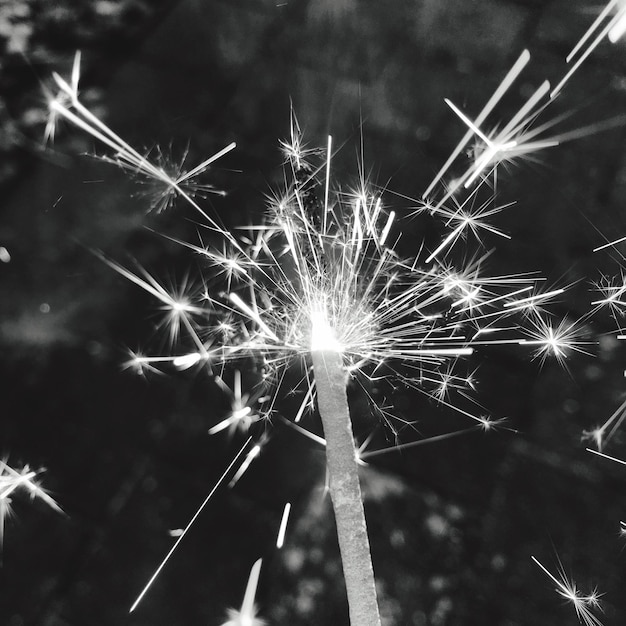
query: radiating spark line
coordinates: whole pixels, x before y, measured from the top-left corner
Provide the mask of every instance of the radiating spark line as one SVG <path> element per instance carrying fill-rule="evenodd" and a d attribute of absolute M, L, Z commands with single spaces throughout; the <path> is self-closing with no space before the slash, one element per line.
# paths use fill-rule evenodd
<path fill-rule="evenodd" d="M 309 431 L 295 423 L 282 417 L 282 421 L 291 428 L 318 444 L 324 447 L 327 445 L 325 439 Z"/>
<path fill-rule="evenodd" d="M 396 444 L 392 447 L 389 447 L 376 450 L 366 451 L 359 451 L 359 458 L 363 460 L 370 458 L 379 456 L 393 452 L 400 452 L 404 450 L 453 438 L 473 432 L 482 427 L 478 425 L 448 433 L 429 437 L 415 441 L 400 444 Z"/>
<path fill-rule="evenodd" d="M 515 307 L 524 307 L 529 304 L 546 299 L 552 298 L 553 296 L 562 294 L 565 290 L 563 288 L 559 288 L 551 291 L 538 294 L 531 296 L 527 298 L 517 300 L 503 304 L 504 308 Z"/>
<path fill-rule="evenodd" d="M 384 227 L 380 236 L 379 245 L 382 246 L 384 245 L 391 229 L 392 224 L 395 218 L 395 211 L 390 211 L 387 221 Z"/>
<path fill-rule="evenodd" d="M 291 509 L 291 503 L 287 502 L 284 507 L 283 513 L 281 519 L 279 530 L 276 542 L 276 546 L 279 550 L 283 547 L 285 538 L 287 525 Z"/>
<path fill-rule="evenodd" d="M 238 294 L 234 293 L 229 293 L 229 299 L 243 312 L 253 321 L 272 339 L 276 341 L 279 341 L 278 337 L 262 319 L 256 311 L 255 311 L 240 298 Z"/>
<path fill-rule="evenodd" d="M 330 180 L 330 176 L 332 152 L 332 137 L 330 134 L 327 139 L 327 149 L 325 187 L 324 200 L 323 217 L 322 232 L 327 232 L 328 221 L 329 203 Z"/>
<path fill-rule="evenodd" d="M 625 236 L 615 240 L 602 245 L 595 248 L 591 251 L 596 252 L 602 250 L 609 247 L 612 247 L 624 241 L 626 241 L 626 236 Z"/>
<path fill-rule="evenodd" d="M 586 451 L 601 457 L 612 461 L 623 465 L 626 465 L 626 460 L 619 459 L 619 458 L 608 455 L 597 450 L 592 449 L 590 448 L 586 448 Z"/>
<path fill-rule="evenodd" d="M 250 572 L 241 608 L 240 610 L 228 609 L 228 621 L 221 626 L 265 626 L 265 621 L 256 617 L 255 599 L 260 573 L 262 563 L 262 559 L 258 559 L 253 565 Z"/>
<path fill-rule="evenodd" d="M 188 523 L 182 531 L 175 542 L 153 574 L 130 608 L 129 613 L 134 611 L 163 569 L 193 524 L 199 516 L 204 508 L 217 490 L 222 484 L 245 450 L 253 437 L 249 437 L 218 480 L 213 488 L 206 497 Z"/>
<path fill-rule="evenodd" d="M 229 488 L 234 487 L 244 474 L 249 468 L 252 463 L 260 454 L 262 447 L 260 444 L 256 444 L 248 453 L 246 457 L 229 483 Z"/>
<path fill-rule="evenodd" d="M 530 59 L 530 54 L 528 50 L 524 50 L 494 92 L 482 110 L 476 118 L 474 122 L 476 126 L 480 126 L 511 86 L 529 61 Z M 423 199 L 430 197 L 432 191 L 442 178 L 473 136 L 473 132 L 469 129 L 452 152 L 450 156 L 422 195 Z"/>
<path fill-rule="evenodd" d="M 618 8 L 614 16 L 600 29 L 602 23 L 608 16 L 612 10 L 616 8 L 618 4 L 623 3 L 623 0 L 611 0 L 606 6 L 566 58 L 568 65 L 580 53 L 578 57 L 569 70 L 552 91 L 550 95 L 551 100 L 558 95 L 564 86 L 583 63 L 597 47 L 601 43 L 604 38 L 608 37 L 611 43 L 615 43 L 623 34 L 625 28 L 626 30 L 626 4 L 623 8 Z M 583 47 L 591 37 L 600 27 L 599 32 L 583 51 Z"/>
<path fill-rule="evenodd" d="M 209 227 L 219 232 L 237 248 L 237 243 L 230 233 L 219 226 L 181 186 L 190 179 L 189 175 L 183 174 L 176 178 L 171 177 L 163 168 L 154 165 L 100 120 L 79 101 L 78 94 L 78 85 L 80 70 L 80 54 L 76 53 L 70 85 L 57 73 L 53 72 L 53 78 L 63 97 L 52 98 L 49 103 L 51 117 L 46 128 L 46 138 L 52 138 L 54 134 L 54 123 L 59 116 L 64 118 L 114 151 L 114 161 L 124 168 L 139 172 L 173 190 L 190 204 L 206 221 Z M 233 142 L 194 168 L 194 175 L 206 169 L 208 165 L 235 148 L 237 144 Z M 73 108 L 77 113 L 72 112 L 68 106 Z"/>
<path fill-rule="evenodd" d="M 295 413 L 294 421 L 296 424 L 300 422 L 303 416 L 306 409 L 312 402 L 315 386 L 314 379 L 308 386 L 305 396 L 296 414 Z"/>
<path fill-rule="evenodd" d="M 20 472 L 13 468 L 5 461 L 0 458 L 0 499 L 8 499 L 8 496 L 16 490 L 22 488 L 26 490 L 32 498 L 37 498 L 43 501 L 51 508 L 57 512 L 63 513 L 62 509 L 54 499 L 38 484 L 33 480 L 42 470 L 35 471 L 30 469 L 28 465 L 24 466 Z"/>

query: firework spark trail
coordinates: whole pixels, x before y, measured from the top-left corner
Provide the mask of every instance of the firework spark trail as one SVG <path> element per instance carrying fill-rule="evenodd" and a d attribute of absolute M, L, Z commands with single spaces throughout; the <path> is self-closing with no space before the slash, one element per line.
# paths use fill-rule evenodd
<path fill-rule="evenodd" d="M 78 51 L 75 56 L 69 83 L 57 73 L 53 72 L 53 78 L 59 90 L 58 95 L 49 99 L 50 117 L 45 131 L 46 139 L 54 138 L 56 125 L 61 118 L 73 124 L 112 150 L 114 155 L 111 161 L 129 171 L 142 174 L 149 180 L 153 180 L 162 184 L 165 190 L 160 195 L 167 199 L 169 193 L 177 194 L 192 206 L 205 219 L 207 226 L 217 231 L 229 240 L 231 244 L 236 245 L 236 241 L 207 214 L 191 196 L 195 188 L 192 184 L 188 191 L 186 187 L 195 177 L 205 171 L 215 161 L 235 148 L 236 144 L 232 142 L 224 148 L 208 158 L 188 172 L 177 172 L 175 176 L 170 175 L 165 168 L 152 164 L 147 158 L 132 147 L 82 104 L 79 97 L 80 60 L 81 56 Z"/>
<path fill-rule="evenodd" d="M 567 73 L 550 93 L 550 98 L 556 97 L 582 64 L 606 37 L 613 45 L 621 38 L 626 30 L 626 2 L 622 0 L 611 0 L 600 13 L 596 19 L 586 32 L 579 40 L 566 59 L 567 63 L 573 62 Z"/>
<path fill-rule="evenodd" d="M 218 489 L 223 483 L 251 441 L 251 436 L 243 445 L 233 459 L 199 507 L 186 526 L 180 533 L 176 541 L 166 555 L 157 568 L 130 608 L 129 612 L 133 612 L 151 587 L 191 527 L 205 507 Z"/>
<path fill-rule="evenodd" d="M 595 455 L 612 461 L 619 464 L 626 465 L 626 461 L 606 454 L 601 452 L 597 450 L 594 450 L 590 448 L 586 448 L 586 452 L 587 451 Z"/>
<path fill-rule="evenodd" d="M 262 563 L 262 559 L 258 559 L 253 565 L 250 572 L 241 608 L 239 610 L 233 609 L 228 609 L 228 621 L 224 622 L 221 626 L 263 626 L 267 623 L 262 619 L 256 617 L 257 610 L 255 604 L 255 599 L 260 573 Z"/>
<path fill-rule="evenodd" d="M 551 86 L 548 81 L 544 81 L 504 126 L 501 130 L 483 131 L 481 127 L 500 100 L 513 84 L 529 61 L 530 55 L 526 49 L 520 56 L 476 118 L 472 120 L 447 98 L 443 100 L 469 129 L 434 178 L 422 196 L 427 210 L 438 211 L 450 200 L 454 201 L 455 194 L 483 181 L 490 175 L 496 176 L 499 164 L 512 161 L 546 148 L 558 145 L 558 138 L 538 139 L 541 134 L 560 120 L 557 119 L 532 129 L 532 124 L 549 103 L 545 98 Z M 443 179 L 473 137 L 479 141 L 473 147 L 474 157 L 470 164 L 459 177 L 444 186 Z M 437 201 L 431 203 L 430 198 L 438 196 L 434 192 L 440 183 L 444 192 Z M 429 260 L 435 257 L 434 253 Z"/>

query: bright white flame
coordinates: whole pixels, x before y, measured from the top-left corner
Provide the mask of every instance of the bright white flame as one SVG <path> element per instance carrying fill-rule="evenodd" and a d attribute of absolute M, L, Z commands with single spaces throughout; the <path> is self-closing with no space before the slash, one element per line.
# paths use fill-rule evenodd
<path fill-rule="evenodd" d="M 310 348 L 312 352 L 320 352 L 327 351 L 342 352 L 343 349 L 327 319 L 325 311 L 321 310 L 313 310 L 311 313 L 311 346 Z"/>

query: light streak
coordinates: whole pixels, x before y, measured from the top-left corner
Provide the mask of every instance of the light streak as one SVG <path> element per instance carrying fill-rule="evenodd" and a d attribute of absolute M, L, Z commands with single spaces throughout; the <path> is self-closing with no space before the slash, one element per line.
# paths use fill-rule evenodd
<path fill-rule="evenodd" d="M 596 450 L 590 449 L 592 448 L 586 448 L 586 451 L 601 457 L 612 461 L 623 465 L 626 465 L 626 461 L 606 454 Z"/>
<path fill-rule="evenodd" d="M 530 60 L 530 54 L 528 50 L 524 50 L 496 89 L 475 120 L 474 124 L 478 127 L 483 123 L 491 112 L 515 81 L 524 68 Z M 432 192 L 455 160 L 461 153 L 474 134 L 470 128 L 452 152 L 450 156 L 424 192 L 422 196 L 423 199 L 430 197 Z"/>
<path fill-rule="evenodd" d="M 572 63 L 570 68 L 561 80 L 553 89 L 550 94 L 550 98 L 556 97 L 582 64 L 606 37 L 612 43 L 616 43 L 622 36 L 626 30 L 626 3 L 622 0 L 611 0 L 604 8 L 590 27 L 580 39 L 566 58 L 567 64 Z M 610 16 L 614 10 L 614 16 Z"/>
<path fill-rule="evenodd" d="M 234 467 L 252 439 L 251 436 L 242 446 L 238 452 L 194 514 L 188 523 L 179 535 L 176 541 L 170 549 L 142 590 L 130 608 L 128 613 L 132 613 L 135 610 L 155 581 L 191 527 L 220 486 L 221 486 L 232 469 Z"/>
<path fill-rule="evenodd" d="M 240 479 L 249 468 L 253 461 L 260 455 L 262 447 L 260 444 L 256 444 L 248 453 L 245 458 L 241 465 L 229 483 L 230 488 L 234 487 Z"/>
<path fill-rule="evenodd" d="M 287 525 L 291 509 L 291 503 L 287 502 L 284 507 L 283 513 L 281 519 L 279 530 L 276 542 L 276 547 L 279 549 L 283 547 L 285 538 Z"/>
<path fill-rule="evenodd" d="M 262 563 L 262 559 L 258 559 L 253 565 L 250 572 L 242 604 L 241 609 L 237 610 L 233 609 L 228 609 L 228 620 L 221 625 L 223 626 L 263 626 L 266 622 L 256 617 L 257 610 L 255 604 L 255 599 L 260 573 Z"/>

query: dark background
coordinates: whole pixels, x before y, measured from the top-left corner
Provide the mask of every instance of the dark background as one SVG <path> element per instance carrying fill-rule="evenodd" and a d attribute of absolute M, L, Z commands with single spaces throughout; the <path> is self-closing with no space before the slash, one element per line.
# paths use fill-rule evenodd
<path fill-rule="evenodd" d="M 288 136 L 290 100 L 311 143 L 323 145 L 329 131 L 343 148 L 334 160 L 336 178 L 350 182 L 357 178 L 356 154 L 362 132 L 366 168 L 380 184 L 388 186 L 387 202 L 401 212 L 415 205 L 403 197 L 418 198 L 465 129 L 442 101 L 447 96 L 471 115 L 479 110 L 525 46 L 534 58 L 498 111 L 505 122 L 543 78 L 556 82 L 565 71 L 564 58 L 601 8 L 580 1 L 448 0 L 314 0 L 297 2 L 189 0 L 14 1 L 0 4 L 0 242 L 12 259 L 0 265 L 0 448 L 14 466 L 47 467 L 41 479 L 67 513 L 66 518 L 25 497 L 14 498 L 15 517 L 6 523 L 0 583 L 0 623 L 12 626 L 219 625 L 228 606 L 239 606 L 252 562 L 264 556 L 258 602 L 270 624 L 346 624 L 347 618 L 335 537 L 324 486 L 324 451 L 288 429 L 277 427 L 264 452 L 235 489 L 219 491 L 135 613 L 127 610 L 171 544 L 168 531 L 185 525 L 242 442 L 205 434 L 227 411 L 227 402 L 206 374 L 139 377 L 121 369 L 128 347 L 158 349 L 154 301 L 87 252 L 94 247 L 127 266 L 134 257 L 158 277 L 174 280 L 199 271 L 196 257 L 144 228 L 194 241 L 193 215 L 185 208 L 149 216 L 133 182 L 113 167 L 87 157 L 97 147 L 76 129 L 61 127 L 54 146 L 42 146 L 46 111 L 44 91 L 53 70 L 68 75 L 75 49 L 83 50 L 81 98 L 136 148 L 162 146 L 196 164 L 234 139 L 239 146 L 213 168 L 211 180 L 230 194 L 210 201 L 211 208 L 228 227 L 244 224 L 262 214 L 265 194 L 282 179 L 278 140 Z M 362 471 L 373 556 L 386 624 L 528 626 L 578 623 L 531 555 L 556 572 L 558 555 L 581 589 L 604 591 L 605 624 L 625 623 L 623 540 L 619 536 L 626 471 L 585 452 L 581 432 L 604 421 L 622 400 L 624 357 L 608 315 L 600 312 L 588 321 L 593 356 L 572 355 L 566 372 L 550 361 L 542 368 L 525 349 L 486 349 L 479 355 L 478 400 L 497 417 L 507 416 L 510 430 L 474 434 L 382 457 Z M 554 312 L 578 318 L 589 311 L 596 279 L 621 273 L 618 253 L 591 249 L 626 232 L 622 211 L 626 176 L 623 125 L 541 152 L 537 162 L 517 164 L 500 177 L 500 200 L 518 203 L 494 220 L 513 240 L 491 239 L 493 273 L 539 270 L 552 282 L 572 285 Z M 621 116 L 626 95 L 625 46 L 604 44 L 588 59 L 543 119 L 572 112 L 557 130 L 568 131 Z M 428 402 L 400 393 L 394 398 L 398 411 L 418 425 L 403 441 L 446 432 L 469 425 Z M 273 544 L 285 500 L 295 503 L 285 546 L 279 553 Z M 437 228 L 425 217 L 407 223 L 403 241 L 417 243 Z M 607 451 L 626 457 L 621 432 Z"/>

